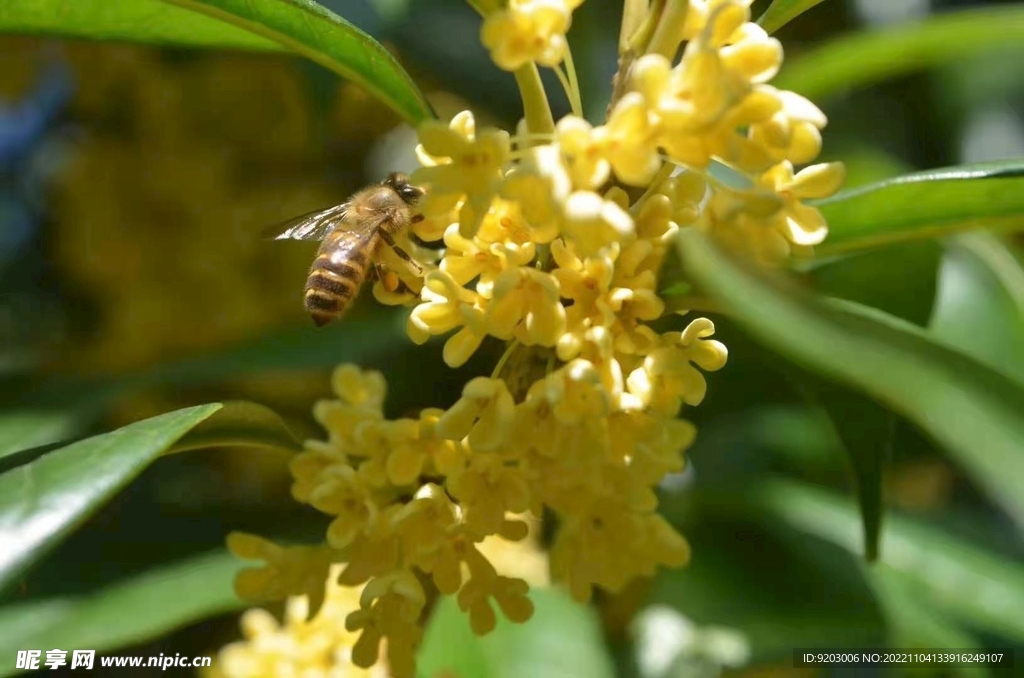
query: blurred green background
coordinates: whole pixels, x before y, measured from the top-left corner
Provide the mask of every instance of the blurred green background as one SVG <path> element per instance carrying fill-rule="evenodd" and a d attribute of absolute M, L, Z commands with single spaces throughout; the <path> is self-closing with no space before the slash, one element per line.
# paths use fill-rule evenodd
<path fill-rule="evenodd" d="M 416 347 L 403 338 L 395 314 L 364 297 L 348 323 L 316 332 L 302 310 L 301 290 L 314 245 L 261 241 L 264 226 L 335 202 L 390 170 L 411 168 L 413 135 L 387 107 L 317 65 L 292 57 L 0 36 L 0 377 L 0 446 L 41 449 L 188 405 L 227 399 L 253 400 L 276 409 L 300 438 L 318 436 L 309 409 L 327 393 L 330 368 L 349 359 L 386 372 L 393 412 L 452 403 L 469 377 L 489 370 L 496 357 L 485 352 L 460 371 L 445 369 L 437 346 Z M 731 350 L 728 367 L 710 376 L 707 401 L 686 414 L 700 430 L 688 470 L 663 487 L 663 508 L 694 546 L 692 565 L 598 602 L 608 651 L 621 676 L 745 675 L 886 675 L 878 670 L 792 669 L 793 647 L 1024 647 L 1024 542 L 1020 528 L 992 504 L 967 473 L 909 425 L 897 420 L 883 487 L 887 513 L 880 564 L 866 564 L 847 460 L 830 421 L 794 378 L 795 368 L 751 342 L 724 318 L 714 317 L 720 338 Z M 90 594 L 140 573 L 222 547 L 226 533 L 237 528 L 294 540 L 316 538 L 324 521 L 291 501 L 284 454 L 236 446 L 164 457 L 78 531 L 2 600 L 9 606 Z M 1024 156 L 1024 42 L 1000 39 L 1005 15 L 993 15 L 988 41 L 932 58 L 898 76 L 813 97 L 829 117 L 823 159 L 847 162 L 850 188 L 917 169 Z M 924 327 L 1024 381 L 1024 238 L 976 235 L 885 249 L 816 267 L 806 281 L 825 294 L 870 304 Z M 493 67 L 478 40 L 479 18 L 458 0 L 324 0 L 324 4 L 387 45 L 416 79 L 442 119 L 471 106 L 481 121 L 513 126 L 521 113 L 513 77 Z M 851 31 L 905 31 L 938 13 L 1015 5 L 1017 32 L 1024 21 L 1024 4 L 914 0 L 828 0 L 779 31 L 789 61 Z M 621 3 L 587 0 L 576 14 L 570 36 L 588 117 L 600 121 L 609 95 Z M 629 620 L 653 605 L 664 605 L 707 633 L 660 675 L 643 660 L 650 653 Z M 224 603 L 222 613 L 119 654 L 211 654 L 238 636 L 236 603 Z M 858 436 L 877 436 L 863 403 L 838 401 Z M 556 119 L 569 111 L 554 78 L 545 76 Z M 913 675 L 991 675 L 977 669 L 914 669 Z"/>

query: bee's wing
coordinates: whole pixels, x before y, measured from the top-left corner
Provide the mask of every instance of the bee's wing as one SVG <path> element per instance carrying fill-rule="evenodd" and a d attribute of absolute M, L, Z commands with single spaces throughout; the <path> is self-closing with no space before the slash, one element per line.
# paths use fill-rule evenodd
<path fill-rule="evenodd" d="M 286 239 L 303 240 L 322 240 L 346 217 L 349 207 L 348 202 L 327 209 L 314 211 L 271 226 L 264 230 L 263 235 L 266 239 L 282 240 Z"/>

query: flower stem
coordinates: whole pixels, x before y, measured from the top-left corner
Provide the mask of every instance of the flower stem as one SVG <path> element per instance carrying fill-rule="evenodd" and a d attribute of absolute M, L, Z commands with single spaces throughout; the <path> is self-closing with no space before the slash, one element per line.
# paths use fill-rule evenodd
<path fill-rule="evenodd" d="M 571 49 L 567 43 L 564 63 L 568 77 L 571 94 L 570 97 L 570 102 L 574 115 L 579 117 L 583 117 L 583 112 L 581 96 L 577 72 L 575 68 Z"/>
<path fill-rule="evenodd" d="M 515 70 L 514 74 L 522 98 L 527 129 L 530 134 L 552 134 L 554 130 L 554 123 L 548 100 L 535 63 L 531 62 Z"/>
<path fill-rule="evenodd" d="M 531 62 L 517 69 L 514 73 L 521 95 L 528 132 L 532 134 L 552 134 L 554 130 L 554 123 L 545 91 L 536 65 Z M 481 16 L 485 17 L 501 8 L 504 4 L 503 0 L 466 0 Z"/>
<path fill-rule="evenodd" d="M 515 349 L 519 346 L 519 341 L 513 338 L 508 344 L 504 352 L 495 366 L 490 377 L 493 379 L 498 377 Z"/>
<path fill-rule="evenodd" d="M 673 61 L 683 37 L 683 28 L 688 12 L 688 0 L 667 0 L 667 4 L 647 47 L 646 54 L 659 54 Z"/>
<path fill-rule="evenodd" d="M 555 66 L 553 69 L 561 84 L 575 116 L 580 114 L 576 110 L 575 102 L 571 91 L 571 87 L 567 75 L 560 66 Z"/>
<path fill-rule="evenodd" d="M 656 174 L 652 179 L 644 193 L 636 200 L 630 208 L 630 212 L 636 214 L 642 206 L 643 202 L 658 190 L 661 184 L 670 177 L 676 166 L 669 162 L 665 162 Z"/>

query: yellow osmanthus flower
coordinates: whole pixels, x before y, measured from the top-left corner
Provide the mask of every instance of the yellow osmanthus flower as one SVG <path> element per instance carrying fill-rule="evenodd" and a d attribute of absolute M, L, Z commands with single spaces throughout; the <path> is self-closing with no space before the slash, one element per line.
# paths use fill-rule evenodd
<path fill-rule="evenodd" d="M 433 188 L 421 207 L 425 214 L 443 214 L 462 201 L 459 219 L 463 232 L 475 233 L 500 185 L 503 175 L 503 168 L 509 160 L 510 148 L 509 134 L 505 131 L 492 129 L 477 131 L 474 117 L 467 111 L 456 116 L 448 126 L 431 120 L 422 126 L 419 133 L 421 143 L 417 150 L 418 157 L 427 161 L 424 167 L 416 171 L 411 178 L 414 183 L 428 184 Z"/>
<path fill-rule="evenodd" d="M 309 678 L 387 678 L 392 675 L 384 656 L 372 658 L 378 662 L 368 668 L 360 668 L 354 661 L 354 649 L 361 634 L 346 627 L 346 617 L 360 608 L 362 589 L 338 584 L 342 566 L 334 565 L 331 569 L 323 592 L 311 603 L 308 595 L 298 595 L 288 598 L 281 623 L 266 610 L 255 608 L 243 613 L 240 622 L 243 639 L 221 648 L 211 668 L 203 670 L 203 678 L 277 678 L 282 675 Z M 530 536 L 515 543 L 496 535 L 487 538 L 477 545 L 480 552 L 499 569 L 538 587 L 549 584 L 547 554 L 540 549 L 537 539 L 537 521 L 527 516 L 522 516 L 529 524 Z"/>
<path fill-rule="evenodd" d="M 449 272 L 443 269 L 432 271 L 427 275 L 422 294 L 423 301 L 412 312 L 407 325 L 410 337 L 417 343 L 423 343 L 432 335 L 444 334 L 456 328 L 462 328 L 448 339 L 444 348 L 444 360 L 450 365 L 456 366 L 465 363 L 480 345 L 487 334 L 483 306 L 488 301 L 481 294 L 463 288 Z"/>
<path fill-rule="evenodd" d="M 209 670 L 204 671 L 204 678 L 277 678 L 281 676 L 302 676 L 306 678 L 387 678 L 389 671 L 383 662 L 362 670 L 353 663 L 352 656 L 359 633 L 346 628 L 345 617 L 359 607 L 360 589 L 338 585 L 336 581 L 340 566 L 335 566 L 322 595 L 323 603 L 315 614 L 310 615 L 310 604 L 306 595 L 288 598 L 283 621 L 279 622 L 267 611 L 257 608 L 244 612 L 240 623 L 244 640 L 232 643 L 221 649 Z"/>
<path fill-rule="evenodd" d="M 781 45 L 750 21 L 749 0 L 672 0 L 647 22 L 672 21 L 628 42 L 641 52 L 622 60 L 621 87 L 604 123 L 595 127 L 575 114 L 553 122 L 532 63 L 566 66 L 560 74 L 574 105 L 580 99 L 564 35 L 578 1 L 512 0 L 506 4 L 474 2 L 486 14 L 482 35 L 498 66 L 515 71 L 527 113 L 516 134 L 479 127 L 470 111 L 421 127 L 418 154 L 424 166 L 412 175 L 428 192 L 421 208 L 430 224 L 415 235 L 443 246 L 436 266 L 430 260 L 406 327 L 413 342 L 448 334 L 442 356 L 451 368 L 465 364 L 489 336 L 507 345 L 492 373 L 469 380 L 455 404 L 394 420 L 384 415 L 386 385 L 382 374 L 343 364 L 334 375 L 335 398 L 314 408 L 328 439 L 310 442 L 291 464 L 294 497 L 331 517 L 323 545 L 304 552 L 234 537 L 236 553 L 269 561 L 238 581 L 239 592 L 254 597 L 311 594 L 315 577 L 332 562 L 345 564 L 331 583 L 364 587 L 359 607 L 347 616 L 346 628 L 360 633 L 350 656 L 358 666 L 370 666 L 385 638 L 390 668 L 397 676 L 409 675 L 433 594 L 453 595 L 479 635 L 494 629 L 498 609 L 511 621 L 525 621 L 533 612 L 524 576 L 499 566 L 486 546 L 491 540 L 522 541 L 532 516 L 552 514 L 558 519 L 550 549 L 550 574 L 583 603 L 599 588 L 619 593 L 633 580 L 688 561 L 689 545 L 659 514 L 655 488 L 667 474 L 679 472 L 697 431 L 679 413 L 702 402 L 708 389 L 705 373 L 723 368 L 728 354 L 707 317 L 674 324 L 663 296 L 662 266 L 681 229 L 699 229 L 740 254 L 774 264 L 822 241 L 827 229 L 819 211 L 801 201 L 834 193 L 843 179 L 841 164 L 794 168 L 817 156 L 825 118 L 811 102 L 767 84 L 782 63 Z M 706 170 L 713 163 L 723 163 L 746 179 L 746 188 L 726 187 Z M 687 41 L 678 64 L 670 61 L 681 41 Z"/>
<path fill-rule="evenodd" d="M 513 71 L 525 64 L 534 61 L 544 66 L 553 67 L 562 62 L 566 49 L 566 34 L 571 24 L 572 11 L 581 4 L 584 0 L 509 0 L 506 7 L 491 14 L 484 21 L 481 30 L 481 42 L 490 50 L 493 61 L 502 69 Z"/>

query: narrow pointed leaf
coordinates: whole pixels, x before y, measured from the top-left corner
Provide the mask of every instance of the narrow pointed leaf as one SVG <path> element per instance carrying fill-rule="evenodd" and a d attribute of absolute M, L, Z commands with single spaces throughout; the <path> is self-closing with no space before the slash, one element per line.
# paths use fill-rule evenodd
<path fill-rule="evenodd" d="M 757 23 L 766 31 L 771 34 L 803 13 L 821 3 L 824 0 L 774 0 L 765 12 L 758 18 Z"/>
<path fill-rule="evenodd" d="M 216 415 L 198 424 L 175 443 L 169 451 L 173 453 L 215 447 L 228 447 L 239 446 L 294 451 L 301 450 L 301 443 L 288 428 L 280 416 L 268 407 L 255 403 L 243 401 L 230 401 L 224 403 Z"/>
<path fill-rule="evenodd" d="M 873 401 L 847 389 L 824 386 L 817 390 L 817 400 L 826 411 L 847 453 L 854 480 L 864 533 L 864 556 L 869 563 L 877 560 L 883 513 L 883 477 L 884 466 L 890 457 L 896 419 L 892 414 Z"/>
<path fill-rule="evenodd" d="M 813 203 L 823 212 L 829 224 L 829 236 L 823 244 L 815 248 L 816 255 L 827 256 L 895 244 L 906 241 L 941 237 L 976 229 L 1011 229 L 1024 227 L 1024 160 L 1010 160 L 937 169 L 909 174 L 840 193 L 830 198 Z"/>
<path fill-rule="evenodd" d="M 413 125 L 434 116 L 430 106 L 412 79 L 385 48 L 364 32 L 312 0 L 4 0 L 0 5 L 0 32 L 42 34 L 187 46 L 290 51 L 301 55 L 358 84 L 390 106 Z"/>
<path fill-rule="evenodd" d="M 112 432 L 89 438 L 52 452 L 34 461 L 0 475 L 0 592 L 10 586 L 24 571 L 41 558 L 133 479 L 158 456 L 169 449 L 190 430 L 213 415 L 221 408 L 221 404 L 210 404 L 176 411 L 134 423 Z"/>
<path fill-rule="evenodd" d="M 947 450 L 1018 524 L 1024 524 L 1024 456 L 1020 451 L 1024 437 L 1024 389 L 1014 381 L 963 354 L 937 343 L 922 330 L 881 312 L 852 303 L 810 298 L 791 286 L 755 273 L 730 258 L 691 228 L 678 239 L 680 257 L 691 279 L 722 303 L 755 340 L 805 368 L 860 391 L 919 427 Z"/>
<path fill-rule="evenodd" d="M 1019 46 L 1024 40 L 1024 10 L 1018 4 L 944 13 L 930 16 L 912 24 L 895 24 L 880 30 L 853 33 L 836 39 L 787 62 L 773 85 L 797 92 L 816 101 L 841 92 L 864 87 L 889 78 L 968 58 L 973 55 L 1005 47 Z"/>
<path fill-rule="evenodd" d="M 90 649 L 102 653 L 155 639 L 192 622 L 241 608 L 243 604 L 234 594 L 232 579 L 243 564 L 226 552 L 215 552 L 165 566 L 85 596 L 16 604 L 0 608 L 0 656 L 15 657 L 18 649 Z M 0 678 L 20 673 L 11 661 L 0 665 Z"/>

